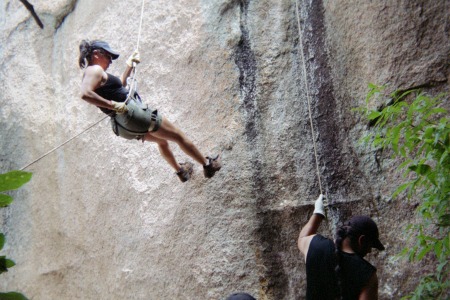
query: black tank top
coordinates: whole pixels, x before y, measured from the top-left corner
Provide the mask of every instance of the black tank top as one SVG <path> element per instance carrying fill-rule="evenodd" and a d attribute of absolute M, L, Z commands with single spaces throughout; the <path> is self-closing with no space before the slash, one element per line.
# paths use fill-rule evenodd
<path fill-rule="evenodd" d="M 128 91 L 122 84 L 121 80 L 117 77 L 111 74 L 107 73 L 108 77 L 106 83 L 102 86 L 93 91 L 107 100 L 112 100 L 118 102 L 124 102 L 128 95 Z M 114 114 L 114 111 L 105 108 L 99 107 L 104 113 L 109 115 Z"/>
<path fill-rule="evenodd" d="M 307 283 L 307 299 L 334 300 L 339 293 L 336 274 L 334 269 L 336 264 L 335 247 L 334 242 L 320 235 L 316 235 L 312 240 L 309 247 L 306 261 Z M 360 292 L 367 284 L 369 279 L 377 269 L 358 255 L 346 253 L 341 251 L 340 253 L 341 257 L 340 262 L 342 278 L 341 277 L 342 287 L 342 295 L 344 300 L 354 300 L 358 299 Z"/>

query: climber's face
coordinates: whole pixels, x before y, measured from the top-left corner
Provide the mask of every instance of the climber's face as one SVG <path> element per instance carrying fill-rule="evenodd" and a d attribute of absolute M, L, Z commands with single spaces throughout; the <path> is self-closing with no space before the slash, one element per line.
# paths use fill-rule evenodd
<path fill-rule="evenodd" d="M 94 50 L 94 63 L 100 65 L 104 70 L 108 69 L 109 65 L 111 64 L 113 59 L 111 54 L 106 51 L 102 49 L 98 49 Z"/>
<path fill-rule="evenodd" d="M 113 59 L 111 54 L 105 51 L 102 51 L 103 56 L 109 63 L 110 64 L 111 64 Z"/>
<path fill-rule="evenodd" d="M 364 257 L 368 254 L 372 252 L 371 251 L 374 246 L 373 247 L 373 242 L 366 236 L 361 234 L 357 240 L 357 244 L 354 250 L 359 256 Z"/>

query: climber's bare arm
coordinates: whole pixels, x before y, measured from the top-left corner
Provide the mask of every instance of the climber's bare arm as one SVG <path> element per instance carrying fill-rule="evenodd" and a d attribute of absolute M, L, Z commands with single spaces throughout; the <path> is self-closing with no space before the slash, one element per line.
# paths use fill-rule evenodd
<path fill-rule="evenodd" d="M 105 99 L 93 91 L 98 88 L 101 84 L 103 82 L 107 80 L 107 75 L 100 66 L 94 65 L 86 68 L 83 78 L 81 86 L 81 98 L 89 103 L 99 107 L 110 109 L 114 108 L 110 100 Z"/>
<path fill-rule="evenodd" d="M 127 65 L 126 68 L 121 77 L 122 85 L 122 86 L 126 87 L 127 85 L 127 78 L 130 76 L 132 69 L 133 68 Z"/>

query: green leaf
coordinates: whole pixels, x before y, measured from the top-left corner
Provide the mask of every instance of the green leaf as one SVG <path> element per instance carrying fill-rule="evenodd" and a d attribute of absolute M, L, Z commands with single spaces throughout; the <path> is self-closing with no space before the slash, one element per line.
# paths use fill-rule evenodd
<path fill-rule="evenodd" d="M 23 294 L 15 292 L 10 292 L 8 293 L 0 293 L 0 299 L 3 300 L 28 300 Z"/>
<path fill-rule="evenodd" d="M 428 253 L 429 253 L 432 247 L 430 247 L 430 245 L 425 246 L 427 247 L 422 248 L 422 249 L 419 253 L 416 258 L 417 261 L 419 261 Z"/>
<path fill-rule="evenodd" d="M 443 268 L 447 265 L 448 261 L 443 261 L 445 262 L 440 263 L 437 268 L 436 268 L 439 273 L 441 273 Z"/>
<path fill-rule="evenodd" d="M 440 158 L 439 161 L 440 165 L 441 163 L 442 165 L 447 158 L 449 154 L 449 152 L 447 151 L 445 151 Z"/>
<path fill-rule="evenodd" d="M 434 245 L 434 251 L 437 257 L 439 257 L 441 255 L 442 251 L 442 243 L 438 242 L 437 241 Z"/>
<path fill-rule="evenodd" d="M 407 91 L 403 93 L 402 94 L 397 96 L 397 100 L 395 101 L 399 101 L 404 98 L 408 95 L 412 93 L 415 93 L 420 91 L 416 89 L 412 89 L 412 90 Z M 395 92 L 395 94 L 398 94 L 398 92 Z"/>
<path fill-rule="evenodd" d="M 369 82 L 368 84 L 368 88 L 371 90 L 379 90 L 380 88 L 379 86 Z"/>
<path fill-rule="evenodd" d="M 0 256 L 0 274 L 4 272 L 7 272 L 6 257 L 4 256 Z"/>
<path fill-rule="evenodd" d="M 399 126 L 396 127 L 395 126 L 392 132 L 392 147 L 395 153 L 398 153 L 398 146 L 400 135 L 401 129 L 403 129 Z"/>
<path fill-rule="evenodd" d="M 28 172 L 20 171 L 12 171 L 4 174 L 0 174 L 0 192 L 17 189 L 26 183 L 31 179 L 32 173 Z"/>
<path fill-rule="evenodd" d="M 435 186 L 437 186 L 436 177 L 436 175 L 437 177 L 436 172 L 429 172 L 426 174 L 426 178 Z"/>
<path fill-rule="evenodd" d="M 381 113 L 377 111 L 371 111 L 367 117 L 369 120 L 373 120 L 379 118 L 381 115 Z"/>
<path fill-rule="evenodd" d="M 5 261 L 6 268 L 10 268 L 16 265 L 16 264 L 13 260 L 7 259 Z"/>
<path fill-rule="evenodd" d="M 434 127 L 430 126 L 431 127 L 427 127 L 424 132 L 423 136 L 426 140 L 427 139 L 431 138 L 434 133 L 436 129 Z"/>
<path fill-rule="evenodd" d="M 4 246 L 5 242 L 5 237 L 3 233 L 0 233 L 0 250 L 2 250 Z"/>
<path fill-rule="evenodd" d="M 6 269 L 13 267 L 15 264 L 15 262 L 9 259 L 8 259 L 4 256 L 0 256 L 0 274 L 9 270 Z"/>
<path fill-rule="evenodd" d="M 403 184 L 397 188 L 395 192 L 393 193 L 392 198 L 396 198 L 398 195 L 399 194 L 409 187 L 410 186 L 410 182 Z"/>
<path fill-rule="evenodd" d="M 415 172 L 420 175 L 425 175 L 433 169 L 428 165 L 426 164 L 418 164 L 416 165 L 409 166 L 409 169 Z"/>
<path fill-rule="evenodd" d="M 444 113 L 445 115 L 447 112 L 447 110 L 443 108 L 439 108 L 439 107 L 437 108 L 432 108 L 429 113 L 429 115 L 434 114 Z"/>
<path fill-rule="evenodd" d="M 11 196 L 4 194 L 0 194 L 0 207 L 5 207 L 12 203 L 13 202 L 13 198 Z"/>
<path fill-rule="evenodd" d="M 447 227 L 450 226 L 450 214 L 444 214 L 446 215 L 441 215 L 439 218 L 439 226 Z"/>

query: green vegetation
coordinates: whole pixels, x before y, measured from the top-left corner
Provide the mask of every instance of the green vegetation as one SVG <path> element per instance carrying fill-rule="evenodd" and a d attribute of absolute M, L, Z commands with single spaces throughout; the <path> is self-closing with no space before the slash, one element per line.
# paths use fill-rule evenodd
<path fill-rule="evenodd" d="M 4 174 L 0 174 L 0 207 L 5 207 L 9 205 L 13 202 L 13 198 L 3 192 L 17 189 L 26 183 L 31 179 L 32 174 L 28 172 L 18 171 L 12 171 Z M 0 256 L 0 274 L 8 271 L 8 268 L 14 267 L 15 263 L 13 260 L 6 258 L 6 256 Z M 0 293 L 0 299 L 11 300 L 26 300 L 27 298 L 21 294 L 16 292 L 11 292 L 7 293 Z M 0 250 L 2 250 L 4 246 L 5 242 L 5 235 L 2 233 L 0 233 Z"/>
<path fill-rule="evenodd" d="M 447 109 L 441 108 L 441 104 L 448 100 L 447 95 L 443 94 L 433 98 L 417 89 L 405 92 L 395 92 L 388 97 L 383 96 L 383 88 L 373 85 L 369 85 L 370 90 L 366 99 L 367 105 L 371 99 L 377 97 L 387 103 L 382 109 L 372 110 L 365 108 L 357 109 L 363 112 L 373 126 L 367 135 L 363 138 L 363 142 L 377 149 L 391 150 L 393 157 L 401 161 L 397 169 L 403 172 L 405 179 L 393 193 L 393 198 L 404 192 L 409 199 L 413 198 L 421 200 L 416 210 L 420 222 L 415 225 L 411 225 L 406 228 L 407 234 L 414 239 L 413 246 L 404 248 L 400 255 L 412 262 L 427 259 L 427 263 L 431 261 L 434 272 L 422 276 L 419 284 L 414 291 L 402 299 L 447 299 L 450 293 L 450 268 L 449 264 L 450 252 L 450 212 L 449 208 L 450 192 L 450 120 Z"/>

